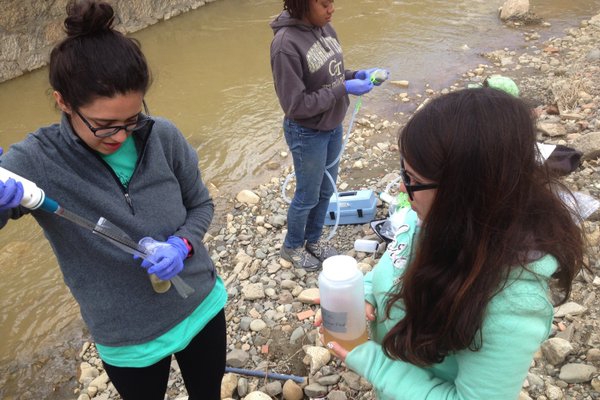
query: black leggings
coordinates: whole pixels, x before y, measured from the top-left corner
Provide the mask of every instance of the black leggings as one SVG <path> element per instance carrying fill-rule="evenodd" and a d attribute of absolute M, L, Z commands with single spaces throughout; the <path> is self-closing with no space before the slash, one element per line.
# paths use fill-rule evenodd
<path fill-rule="evenodd" d="M 190 400 L 220 400 L 220 388 L 225 369 L 226 351 L 226 332 L 224 310 L 221 310 L 193 339 L 186 348 L 175 354 Z M 105 370 L 116 389 L 124 400 L 163 400 L 165 395 L 170 371 L 171 355 L 152 365 L 144 368 L 116 367 L 103 362 Z"/>

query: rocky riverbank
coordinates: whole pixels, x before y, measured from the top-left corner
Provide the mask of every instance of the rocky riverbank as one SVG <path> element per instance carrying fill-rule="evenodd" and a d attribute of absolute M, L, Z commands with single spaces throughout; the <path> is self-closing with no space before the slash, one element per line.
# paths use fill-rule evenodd
<path fill-rule="evenodd" d="M 278 256 L 285 230 L 287 204 L 281 196 L 281 186 L 291 168 L 283 167 L 269 182 L 231 198 L 216 197 L 217 211 L 212 229 L 206 240 L 210 253 L 227 285 L 229 300 L 226 310 L 228 325 L 228 366 L 304 377 L 304 383 L 228 373 L 223 380 L 221 397 L 248 400 L 326 398 L 333 400 L 374 398 L 370 385 L 335 359 L 321 345 L 313 323 L 318 306 L 313 305 L 318 274 L 292 268 Z M 468 71 L 450 87 L 443 89 L 441 93 L 459 89 L 495 73 L 513 78 L 521 90 L 521 96 L 529 101 L 539 117 L 540 141 L 550 144 L 561 144 L 583 151 L 584 159 L 578 169 L 563 178 L 570 189 L 600 198 L 600 20 L 599 15 L 566 32 L 566 36 L 539 43 L 538 26 L 514 26 L 523 35 L 524 47 L 519 49 L 504 49 L 482 55 L 482 63 Z M 536 355 L 522 389 L 520 400 L 600 399 L 600 302 L 600 211 L 596 211 L 584 222 L 588 238 L 587 259 L 590 269 L 577 276 L 570 302 L 556 309 L 553 334 Z M 391 122 L 375 116 L 359 114 L 341 164 L 338 190 L 371 189 L 378 194 L 398 176 L 396 133 L 409 115 L 399 115 Z M 119 398 L 102 369 L 92 343 L 86 343 L 79 356 L 82 360 L 78 374 L 80 386 L 74 395 L 78 400 Z M 357 253 L 352 247 L 358 238 L 377 239 L 368 225 L 341 225 L 332 240 L 340 252 L 354 256 L 365 273 L 377 262 L 379 254 Z M 174 360 L 168 391 L 168 399 L 186 399 L 185 389 Z M 396 100 L 416 107 L 441 92 L 428 88 L 424 93 L 402 93 Z M 384 218 L 387 212 L 384 205 L 379 205 L 376 218 Z M 290 155 L 281 154 L 281 165 L 290 165 Z"/>

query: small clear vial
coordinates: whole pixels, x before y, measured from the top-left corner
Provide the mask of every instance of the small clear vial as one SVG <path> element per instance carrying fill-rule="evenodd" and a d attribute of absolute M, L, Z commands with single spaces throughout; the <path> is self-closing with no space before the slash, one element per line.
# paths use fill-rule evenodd
<path fill-rule="evenodd" d="M 387 80 L 389 75 L 388 71 L 387 71 L 383 69 L 377 69 L 370 75 L 370 79 L 373 84 L 380 84 Z"/>
<path fill-rule="evenodd" d="M 171 282 L 169 281 L 162 280 L 157 276 L 154 274 L 150 274 L 149 276 L 153 288 L 156 293 L 163 293 L 167 292 L 170 288 L 171 286 Z"/>
<path fill-rule="evenodd" d="M 150 237 L 144 237 L 138 243 L 142 249 L 144 249 L 148 259 L 153 262 L 155 262 L 153 258 L 154 257 L 154 253 L 158 247 L 165 246 L 165 244 L 157 241 Z M 156 293 L 164 293 L 168 291 L 171 286 L 171 282 L 168 280 L 162 280 L 154 274 L 150 274 L 149 277 L 153 288 Z"/>

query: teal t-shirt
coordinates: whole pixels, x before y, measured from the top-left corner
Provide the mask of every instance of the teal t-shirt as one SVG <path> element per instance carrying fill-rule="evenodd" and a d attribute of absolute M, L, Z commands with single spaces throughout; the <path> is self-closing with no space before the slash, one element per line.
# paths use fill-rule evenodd
<path fill-rule="evenodd" d="M 190 342 L 214 317 L 225 306 L 227 295 L 224 284 L 221 278 L 217 277 L 215 286 L 207 297 L 189 316 L 167 332 L 155 339 L 145 343 L 134 345 L 114 347 L 97 344 L 95 345 L 102 360 L 111 365 L 119 367 L 147 367 L 176 352 L 183 350 Z"/>
<path fill-rule="evenodd" d="M 98 153 L 109 165 L 115 173 L 124 187 L 127 187 L 132 176 L 136 165 L 138 156 L 133 137 L 130 135 L 123 143 L 119 149 L 113 153 L 107 155 Z"/>

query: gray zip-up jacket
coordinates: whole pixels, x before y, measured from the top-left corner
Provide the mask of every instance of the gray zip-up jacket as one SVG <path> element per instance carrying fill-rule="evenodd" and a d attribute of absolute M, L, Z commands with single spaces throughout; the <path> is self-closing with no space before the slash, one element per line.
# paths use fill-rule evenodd
<path fill-rule="evenodd" d="M 284 11 L 270 24 L 275 35 L 272 41 L 270 50 L 272 70 L 275 88 L 281 106 L 286 117 L 308 128 L 325 131 L 334 129 L 342 122 L 350 102 L 343 82 L 354 77 L 355 71 L 345 70 L 342 49 L 338 41 L 336 32 L 329 23 L 322 28 L 309 25 L 298 19 L 290 17 L 288 12 Z"/>
<path fill-rule="evenodd" d="M 120 346 L 144 343 L 161 335 L 188 316 L 204 300 L 215 284 L 216 271 L 202 240 L 212 220 L 214 205 L 200 176 L 197 154 L 174 125 L 167 120 L 153 117 L 154 123 L 144 130 L 134 133 L 139 158 L 127 189 L 122 185 L 110 167 L 73 132 L 67 117 L 63 115 L 61 123 L 40 129 L 9 149 L 0 159 L 1 166 L 35 183 L 64 208 L 95 223 L 101 217 L 105 217 L 136 241 L 147 235 L 163 242 L 171 234 L 187 238 L 194 248 L 194 254 L 185 260 L 183 271 L 179 274 L 196 292 L 184 300 L 172 287 L 167 293 L 158 294 L 153 291 L 146 270 L 132 256 L 84 228 L 56 215 L 39 210 L 31 211 L 50 243 L 58 260 L 65 282 L 79 304 L 82 316 L 96 342 L 107 346 Z M 0 213 L 0 227 L 4 226 L 9 218 L 17 219 L 29 211 L 22 206 Z"/>

